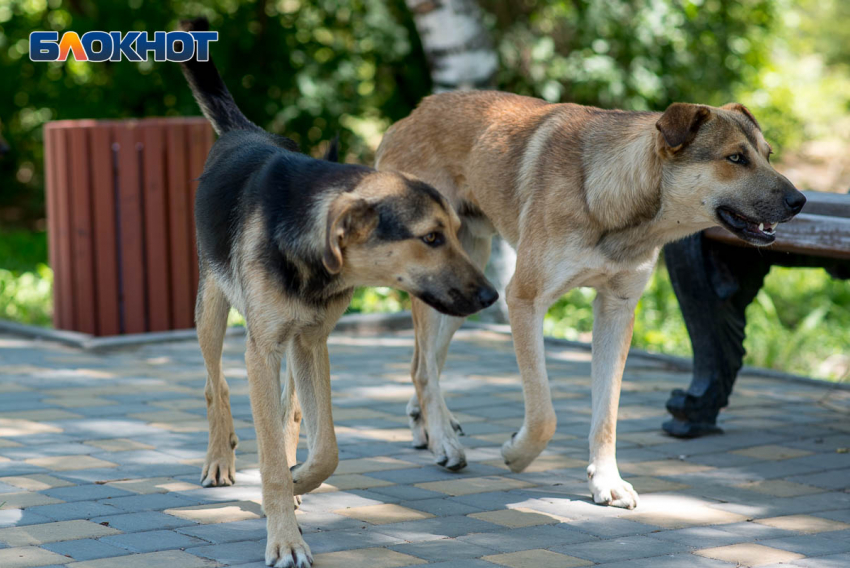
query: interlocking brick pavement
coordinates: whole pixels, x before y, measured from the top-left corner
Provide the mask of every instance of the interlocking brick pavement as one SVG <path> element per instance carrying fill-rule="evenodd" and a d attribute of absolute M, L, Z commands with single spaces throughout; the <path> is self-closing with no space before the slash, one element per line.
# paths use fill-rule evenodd
<path fill-rule="evenodd" d="M 522 474 L 511 473 L 500 460 L 499 446 L 521 425 L 523 410 L 518 371 L 508 335 L 465 327 L 453 342 L 442 383 L 449 406 L 463 425 L 469 466 L 458 474 L 433 465 L 431 454 L 411 448 L 404 408 L 413 391 L 408 372 L 413 345 L 410 331 L 368 336 L 335 333 L 330 340 L 334 410 L 341 460 L 337 471 L 321 488 L 305 497 L 297 517 L 319 568 L 395 567 L 428 564 L 437 567 L 564 567 L 597 565 L 609 567 L 850 566 L 850 391 L 762 376 L 743 376 L 722 420 L 726 435 L 687 441 L 667 437 L 659 430 L 669 389 L 686 385 L 690 376 L 656 357 L 632 356 L 625 370 L 617 449 L 623 475 L 641 492 L 641 505 L 632 511 L 597 506 L 590 499 L 585 480 L 590 404 L 590 358 L 587 350 L 557 342 L 547 343 L 548 369 L 560 425 L 547 451 Z M 198 484 L 207 442 L 204 396 L 205 373 L 197 342 L 185 340 L 92 353 L 48 342 L 0 334 L 0 568 L 59 566 L 83 568 L 262 567 L 265 541 L 256 440 L 253 432 L 244 361 L 244 338 L 227 338 L 223 360 L 239 439 L 236 486 L 204 489 Z M 308 452 L 303 442 L 297 453 L 302 461 Z"/>

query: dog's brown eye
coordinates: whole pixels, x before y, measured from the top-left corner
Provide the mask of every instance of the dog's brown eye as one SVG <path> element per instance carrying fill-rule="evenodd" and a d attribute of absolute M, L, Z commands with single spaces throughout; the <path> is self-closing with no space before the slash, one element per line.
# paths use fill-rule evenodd
<path fill-rule="evenodd" d="M 444 238 L 442 233 L 436 232 L 432 232 L 422 237 L 423 242 L 430 246 L 435 247 L 440 245 L 444 242 Z"/>

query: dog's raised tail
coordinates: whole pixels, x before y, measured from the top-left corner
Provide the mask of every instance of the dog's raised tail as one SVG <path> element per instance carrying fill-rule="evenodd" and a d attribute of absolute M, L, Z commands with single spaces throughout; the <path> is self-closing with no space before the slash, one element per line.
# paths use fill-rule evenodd
<path fill-rule="evenodd" d="M 241 112 L 220 76 L 211 58 L 206 61 L 199 61 L 196 53 L 191 60 L 180 64 L 184 75 L 202 112 L 211 123 L 216 133 L 220 135 L 231 130 L 261 130 L 258 126 L 253 123 Z M 190 20 L 182 20 L 180 26 L 183 31 L 208 31 L 209 25 L 207 19 L 202 17 Z"/>

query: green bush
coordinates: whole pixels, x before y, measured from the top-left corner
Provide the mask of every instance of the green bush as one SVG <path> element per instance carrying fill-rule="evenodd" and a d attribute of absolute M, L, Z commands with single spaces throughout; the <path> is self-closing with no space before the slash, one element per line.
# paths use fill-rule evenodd
<path fill-rule="evenodd" d="M 0 268 L 0 318 L 32 325 L 47 326 L 51 325 L 52 309 L 52 290 L 53 276 L 52 271 L 46 264 L 38 264 L 35 270 L 20 273 Z"/>

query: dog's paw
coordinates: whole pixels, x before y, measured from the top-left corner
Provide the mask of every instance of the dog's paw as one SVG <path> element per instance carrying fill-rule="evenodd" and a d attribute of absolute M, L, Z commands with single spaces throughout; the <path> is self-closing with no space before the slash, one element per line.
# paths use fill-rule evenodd
<path fill-rule="evenodd" d="M 595 503 L 633 510 L 639 503 L 639 496 L 630 483 L 623 480 L 616 470 L 597 468 L 592 463 L 587 470 L 589 487 Z"/>
<path fill-rule="evenodd" d="M 514 473 L 522 472 L 546 447 L 548 443 L 548 439 L 545 441 L 531 439 L 524 435 L 524 429 L 519 432 L 515 432 L 502 446 L 501 453 L 505 463 L 510 469 Z"/>
<path fill-rule="evenodd" d="M 203 487 L 229 486 L 235 484 L 235 452 L 229 449 L 224 455 L 212 456 L 208 453 L 201 475 L 201 483 Z"/>
<path fill-rule="evenodd" d="M 271 566 L 277 568 L 310 568 L 313 563 L 313 558 L 309 547 L 300 535 L 296 538 L 289 539 L 274 537 L 269 533 L 265 555 L 265 562 L 267 566 Z"/>
<path fill-rule="evenodd" d="M 430 447 L 435 456 L 435 463 L 451 471 L 459 471 L 467 466 L 464 449 L 457 437 L 457 430 L 453 429 L 448 433 L 444 433 L 440 438 L 434 437 Z"/>
<path fill-rule="evenodd" d="M 238 439 L 235 433 L 219 437 L 211 434 L 211 438 L 201 476 L 201 483 L 204 487 L 223 486 L 229 486 L 234 484 L 236 471 L 235 464 L 235 450 L 238 445 Z"/>
<path fill-rule="evenodd" d="M 421 410 L 414 395 L 414 399 L 409 402 L 407 406 L 406 412 L 408 416 L 412 437 L 412 446 L 416 449 L 428 449 L 429 436 L 425 426 L 425 421 L 421 413 Z"/>

